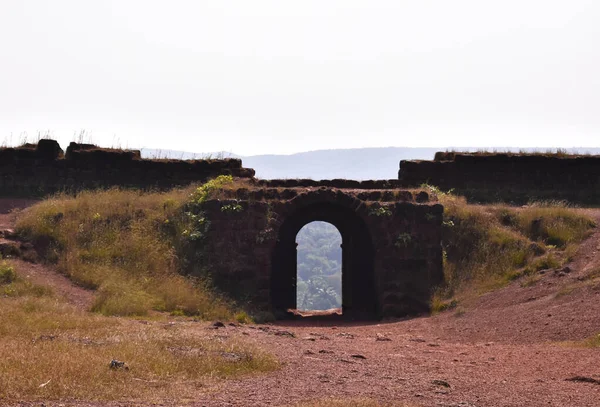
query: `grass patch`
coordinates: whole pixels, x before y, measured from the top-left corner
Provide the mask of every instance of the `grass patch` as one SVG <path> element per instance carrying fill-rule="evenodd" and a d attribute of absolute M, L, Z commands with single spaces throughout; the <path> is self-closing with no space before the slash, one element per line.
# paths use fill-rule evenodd
<path fill-rule="evenodd" d="M 596 335 L 591 337 L 584 341 L 584 346 L 588 347 L 599 348 L 600 348 L 600 334 L 598 334 Z"/>
<path fill-rule="evenodd" d="M 0 298 L 0 399 L 10 401 L 75 399 L 84 400 L 125 400 L 138 399 L 148 403 L 170 400 L 191 400 L 215 380 L 239 375 L 276 369 L 279 365 L 272 357 L 255 347 L 234 339 L 216 339 L 207 331 L 199 329 L 197 323 L 182 321 L 173 324 L 162 320 L 141 323 L 135 320 L 114 318 L 88 313 L 50 297 L 34 297 L 26 295 L 18 298 Z M 126 362 L 129 370 L 111 370 L 108 365 L 113 358 Z"/>
<path fill-rule="evenodd" d="M 32 283 L 31 281 L 21 278 L 17 273 L 14 266 L 7 261 L 0 261 L 0 297 L 11 297 L 32 296 L 37 297 L 52 296 L 53 292 L 50 288 Z"/>
<path fill-rule="evenodd" d="M 513 226 L 520 232 L 531 240 L 565 249 L 569 243 L 582 241 L 588 235 L 590 228 L 595 226 L 594 221 L 580 212 L 561 203 L 537 203 L 515 213 L 516 222 Z"/>
<path fill-rule="evenodd" d="M 165 192 L 144 192 L 116 189 L 80 192 L 77 196 L 60 195 L 39 203 L 24 211 L 17 223 L 17 232 L 40 248 L 45 259 L 56 263 L 59 270 L 78 284 L 99 291 L 91 310 L 106 315 L 145 315 L 151 310 L 164 311 L 182 315 L 196 315 L 208 319 L 232 319 L 234 314 L 230 305 L 214 293 L 207 280 L 186 278 L 181 275 L 182 264 L 185 260 L 182 255 L 183 249 L 198 228 L 199 218 L 185 211 L 189 200 L 205 199 L 213 188 L 205 186 L 196 189 L 190 188 Z"/>
<path fill-rule="evenodd" d="M 594 290 L 600 289 L 600 268 L 595 268 L 590 271 L 585 275 L 578 279 L 578 281 L 574 283 L 568 284 L 560 289 L 555 295 L 554 298 L 559 298 L 570 295 L 579 290 L 587 288 Z"/>
<path fill-rule="evenodd" d="M 532 274 L 534 275 L 529 275 L 524 278 L 523 279 L 520 284 L 521 287 L 529 287 L 534 286 L 538 282 L 541 280 L 541 276 L 538 274 Z"/>
<path fill-rule="evenodd" d="M 0 285 L 5 285 L 13 283 L 16 279 L 16 272 L 14 271 L 14 267 L 13 267 L 5 261 L 1 261 L 0 264 Z"/>
<path fill-rule="evenodd" d="M 595 225 L 591 218 L 579 210 L 555 203 L 537 204 L 521 208 L 510 207 L 505 205 L 469 205 L 464 198 L 441 192 L 436 187 L 426 187 L 437 196 L 445 208 L 443 234 L 445 286 L 439 288 L 432 298 L 432 310 L 437 311 L 448 309 L 452 304 L 471 293 L 482 293 L 502 287 L 514 280 L 527 277 L 521 284 L 525 286 L 535 284 L 537 277 L 532 275 L 543 269 L 555 269 L 574 257 L 579 244 L 590 234 Z"/>

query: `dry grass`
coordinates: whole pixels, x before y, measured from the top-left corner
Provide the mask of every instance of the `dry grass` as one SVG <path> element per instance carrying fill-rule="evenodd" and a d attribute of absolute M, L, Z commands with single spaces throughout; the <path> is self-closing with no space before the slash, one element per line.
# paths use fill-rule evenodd
<path fill-rule="evenodd" d="M 196 396 L 215 380 L 247 373 L 277 369 L 277 362 L 259 349 L 238 341 L 217 337 L 214 331 L 199 330 L 197 323 L 179 319 L 168 321 L 164 318 L 152 321 L 113 318 L 87 313 L 54 297 L 24 295 L 0 298 L 0 399 L 9 401 L 74 399 L 87 400 L 125 400 L 138 399 L 148 403 L 163 400 L 183 400 Z M 112 359 L 124 361 L 129 365 L 129 370 L 111 370 L 108 365 Z"/>
<path fill-rule="evenodd" d="M 181 261 L 179 249 L 186 237 L 186 228 L 190 225 L 183 208 L 194 188 L 188 188 L 162 193 L 144 193 L 136 191 L 113 189 L 105 191 L 83 192 L 76 196 L 60 195 L 42 202 L 24 211 L 17 224 L 17 233 L 47 249 L 44 256 L 48 261 L 56 262 L 59 270 L 78 284 L 100 291 L 93 306 L 93 310 L 106 315 L 144 315 L 150 310 L 166 311 L 178 314 L 197 315 L 210 319 L 215 318 L 231 319 L 233 314 L 229 306 L 211 292 L 205 280 L 191 280 L 180 275 Z"/>
<path fill-rule="evenodd" d="M 579 341 L 567 341 L 557 342 L 558 345 L 567 347 L 582 348 L 600 348 L 600 333 L 597 334 L 583 340 Z"/>
<path fill-rule="evenodd" d="M 442 193 L 430 186 L 430 190 L 436 194 L 445 208 L 443 237 L 444 243 L 444 269 L 446 284 L 433 296 L 432 309 L 438 311 L 455 307 L 459 300 L 463 300 L 468 296 L 493 290 L 504 286 L 513 280 L 526 276 L 522 284 L 527 285 L 536 284 L 537 278 L 533 276 L 539 270 L 557 268 L 573 257 L 577 250 L 578 244 L 588 236 L 595 225 L 592 219 L 584 213 L 561 204 L 551 203 L 533 205 L 521 208 L 516 208 L 503 205 L 468 205 L 464 198 Z"/>
<path fill-rule="evenodd" d="M 594 336 L 589 338 L 584 342 L 584 346 L 589 347 L 600 348 L 600 334 L 598 334 Z"/>
<path fill-rule="evenodd" d="M 586 274 L 580 278 L 577 282 L 571 283 L 564 286 L 555 294 L 554 298 L 559 298 L 570 295 L 583 289 L 588 289 L 597 290 L 600 286 L 600 268 L 596 268 L 591 270 Z"/>
<path fill-rule="evenodd" d="M 453 159 L 455 155 L 486 156 L 504 155 L 513 156 L 539 156 L 548 157 L 567 158 L 590 157 L 597 156 L 589 152 L 571 151 L 565 149 L 557 148 L 556 149 L 536 150 L 531 150 L 521 149 L 518 151 L 506 149 L 479 149 L 476 151 L 470 151 L 448 150 L 436 153 L 435 160 L 437 161 Z"/>
<path fill-rule="evenodd" d="M 0 296 L 7 297 L 16 297 L 28 295 L 36 297 L 51 296 L 53 295 L 53 291 L 48 287 L 38 285 L 20 277 L 16 272 L 14 267 L 9 261 L 0 261 Z"/>

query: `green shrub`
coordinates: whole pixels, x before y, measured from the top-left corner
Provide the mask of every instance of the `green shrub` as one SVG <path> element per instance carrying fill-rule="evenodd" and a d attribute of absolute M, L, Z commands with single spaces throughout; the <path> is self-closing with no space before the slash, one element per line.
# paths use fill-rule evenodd
<path fill-rule="evenodd" d="M 7 262 L 3 261 L 1 262 L 0 263 L 0 285 L 10 284 L 14 282 L 16 279 L 16 272 L 14 271 L 14 267 L 10 266 Z"/>
<path fill-rule="evenodd" d="M 28 280 L 19 277 L 14 267 L 4 260 L 0 264 L 0 296 L 13 297 L 21 297 L 28 296 L 35 297 L 52 296 L 53 294 L 52 290 L 48 287 L 35 284 Z"/>
<path fill-rule="evenodd" d="M 244 324 L 251 323 L 252 321 L 251 317 L 244 311 L 239 311 L 234 315 L 234 319 L 239 323 Z"/>

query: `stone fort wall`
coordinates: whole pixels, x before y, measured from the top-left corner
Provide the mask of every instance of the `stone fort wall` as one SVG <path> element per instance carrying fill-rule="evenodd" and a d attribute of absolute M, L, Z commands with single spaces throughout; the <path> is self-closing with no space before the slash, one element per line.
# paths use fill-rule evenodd
<path fill-rule="evenodd" d="M 105 188 L 114 186 L 133 187 L 147 189 L 163 189 L 198 182 L 202 182 L 220 175 L 231 175 L 236 177 L 249 178 L 254 177 L 254 170 L 243 168 L 241 160 L 237 159 L 213 160 L 156 160 L 142 159 L 139 150 L 121 150 L 100 148 L 94 145 L 71 143 L 65 153 L 55 140 L 40 140 L 38 144 L 26 144 L 18 148 L 0 148 L 0 194 L 11 195 L 43 195 L 60 191 L 75 191 L 84 189 Z"/>
<path fill-rule="evenodd" d="M 466 196 L 469 200 L 479 202 L 493 202 L 498 201 L 523 204 L 533 200 L 563 200 L 583 204 L 600 204 L 600 156 L 545 154 L 521 154 L 445 153 L 439 152 L 433 161 L 400 161 L 399 180 L 401 185 L 407 187 L 425 184 L 435 185 L 443 190 L 453 189 L 455 193 Z"/>
<path fill-rule="evenodd" d="M 289 306 L 295 307 L 295 271 L 296 259 L 295 236 L 297 227 L 314 220 L 328 221 L 336 226 L 342 235 L 344 244 L 344 312 L 359 317 L 397 317 L 428 312 L 431 289 L 443 282 L 441 235 L 443 207 L 424 191 L 400 190 L 400 180 L 361 181 L 343 180 L 318 181 L 308 180 L 256 180 L 252 169 L 243 168 L 241 160 L 142 160 L 139 151 L 106 149 L 86 144 L 71 143 L 64 152 L 55 140 L 40 140 L 38 144 L 27 144 L 18 148 L 0 148 L 0 195 L 44 195 L 61 191 L 73 192 L 85 189 L 106 188 L 115 186 L 148 189 L 164 189 L 208 180 L 219 175 L 229 175 L 250 180 L 239 188 L 222 192 L 222 197 L 204 202 L 202 211 L 209 221 L 205 240 L 197 247 L 190 248 L 196 256 L 190 271 L 208 272 L 218 287 L 257 309 L 283 311 Z"/>
<path fill-rule="evenodd" d="M 273 280 L 274 274 L 281 272 L 273 262 L 283 223 L 305 208 L 326 203 L 333 205 L 339 213 L 346 209 L 366 227 L 365 232 L 373 243 L 372 271 L 375 284 L 372 298 L 360 281 L 348 282 L 349 291 L 344 293 L 344 305 L 356 305 L 357 299 L 364 297 L 375 305 L 377 317 L 399 317 L 428 312 L 431 290 L 443 282 L 441 229 L 444 207 L 424 193 L 396 190 L 393 197 L 383 196 L 384 191 L 377 191 L 377 196 L 366 190 L 346 190 L 322 187 L 318 188 L 287 189 L 276 196 L 271 194 L 257 195 L 252 191 L 231 191 L 231 197 L 206 201 L 203 209 L 211 224 L 203 250 L 206 255 L 195 265 L 212 275 L 217 286 L 231 293 L 232 297 L 245 299 L 259 309 L 270 309 L 272 294 L 287 288 Z M 349 247 L 348 255 L 357 254 L 362 247 Z M 343 219 L 340 224 L 336 224 L 342 234 L 344 223 L 352 221 Z M 353 298 L 355 304 L 348 304 L 348 298 Z M 294 247 L 292 255 L 294 264 L 296 260 Z M 325 218 L 309 219 L 331 221 Z M 349 241 L 359 236 L 349 236 Z M 352 274 L 351 269 L 342 272 Z M 364 268 L 356 273 L 365 273 Z"/>

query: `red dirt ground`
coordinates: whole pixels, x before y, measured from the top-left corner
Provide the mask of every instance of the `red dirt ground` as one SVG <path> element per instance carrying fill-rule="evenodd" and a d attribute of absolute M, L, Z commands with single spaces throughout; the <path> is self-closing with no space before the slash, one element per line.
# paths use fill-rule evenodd
<path fill-rule="evenodd" d="M 547 271 L 534 286 L 521 287 L 519 280 L 503 289 L 482 296 L 459 311 L 449 311 L 436 316 L 368 324 L 303 320 L 264 325 L 219 328 L 218 333 L 250 341 L 271 352 L 282 362 L 282 368 L 272 373 L 223 381 L 216 390 L 198 394 L 195 406 L 288 406 L 304 400 L 335 398 L 339 399 L 366 398 L 399 405 L 460 407 L 555 406 L 600 406 L 600 384 L 566 380 L 578 376 L 600 380 L 600 349 L 575 346 L 564 341 L 578 341 L 600 333 L 600 283 L 591 284 L 585 277 L 600 267 L 600 231 L 596 231 L 581 247 L 575 259 L 569 266 L 572 272 L 562 275 Z M 76 286 L 47 267 L 31 266 L 27 270 L 58 290 L 72 291 L 70 298 L 77 304 L 89 303 L 92 294 Z M 146 403 L 125 401 L 120 403 L 60 403 L 60 405 L 111 406 L 142 406 Z M 0 225 L 12 225 L 12 221 L 2 214 L 0 199 Z M 591 214 L 600 222 L 600 210 L 590 210 Z"/>

